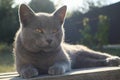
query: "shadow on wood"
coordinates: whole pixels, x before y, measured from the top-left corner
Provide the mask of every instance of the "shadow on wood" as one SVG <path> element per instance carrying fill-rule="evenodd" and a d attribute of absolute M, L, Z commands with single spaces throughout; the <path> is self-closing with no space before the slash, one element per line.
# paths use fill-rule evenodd
<path fill-rule="evenodd" d="M 92 68 L 80 69 L 74 70 L 70 72 L 63 75 L 51 76 L 49 75 L 41 76 L 34 78 L 28 79 L 31 80 L 120 80 L 120 67 L 102 67 L 98 68 Z M 15 72 L 10 72 L 12 73 L 4 73 L 0 74 L 0 80 L 25 80 L 27 79 L 22 79 L 22 78 L 17 76 L 19 75 Z"/>

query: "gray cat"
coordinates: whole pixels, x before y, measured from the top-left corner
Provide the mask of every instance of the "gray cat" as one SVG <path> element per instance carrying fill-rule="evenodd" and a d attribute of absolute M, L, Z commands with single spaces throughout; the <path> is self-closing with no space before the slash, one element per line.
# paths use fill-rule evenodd
<path fill-rule="evenodd" d="M 69 71 L 72 69 L 83 68 L 90 67 L 109 66 L 118 66 L 120 63 L 120 58 L 117 56 L 113 56 L 106 53 L 102 53 L 100 52 L 94 51 L 82 45 L 71 45 L 64 42 L 64 28 L 63 30 L 64 19 L 66 12 L 66 6 L 64 6 L 60 8 L 53 13 L 52 14 L 44 13 L 35 13 L 31 8 L 24 4 L 21 4 L 19 8 L 19 9 L 20 28 L 16 34 L 15 41 L 14 49 L 16 65 L 16 68 L 21 77 L 25 78 L 29 78 L 34 77 L 40 75 L 46 74 L 55 75 L 64 74 L 64 73 Z"/>

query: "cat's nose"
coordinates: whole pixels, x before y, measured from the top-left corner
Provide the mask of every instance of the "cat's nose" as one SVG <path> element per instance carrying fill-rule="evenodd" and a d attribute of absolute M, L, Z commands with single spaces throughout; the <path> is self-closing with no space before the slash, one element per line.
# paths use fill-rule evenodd
<path fill-rule="evenodd" d="M 48 44 L 51 44 L 52 40 L 53 39 L 47 39 L 46 42 L 47 40 Z"/>

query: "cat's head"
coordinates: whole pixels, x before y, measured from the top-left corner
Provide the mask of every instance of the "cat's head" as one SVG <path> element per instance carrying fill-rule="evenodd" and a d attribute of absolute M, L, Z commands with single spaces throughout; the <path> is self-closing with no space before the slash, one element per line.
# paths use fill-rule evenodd
<path fill-rule="evenodd" d="M 21 36 L 22 44 L 28 49 L 32 51 L 37 51 L 41 50 L 48 51 L 53 50 L 58 47 L 60 46 L 61 42 L 62 42 L 64 37 L 64 33 L 63 26 L 62 26 L 64 22 L 64 18 L 66 13 L 66 6 L 64 6 L 60 8 L 54 12 L 50 14 L 46 13 L 35 13 L 31 8 L 24 4 L 21 4 L 19 8 L 19 18 L 21 27 L 21 31 L 20 36 Z"/>

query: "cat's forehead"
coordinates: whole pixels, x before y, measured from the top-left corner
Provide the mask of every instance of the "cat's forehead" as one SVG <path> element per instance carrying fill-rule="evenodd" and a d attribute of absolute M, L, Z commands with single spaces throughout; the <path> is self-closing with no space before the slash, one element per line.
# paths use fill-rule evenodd
<path fill-rule="evenodd" d="M 40 21 L 47 21 L 52 20 L 53 16 L 51 14 L 47 13 L 36 13 L 36 19 Z"/>
<path fill-rule="evenodd" d="M 57 20 L 57 19 L 54 18 L 52 14 L 46 13 L 37 13 L 36 16 L 36 24 L 40 25 L 40 27 L 55 27 L 60 24 L 59 23 Z"/>

